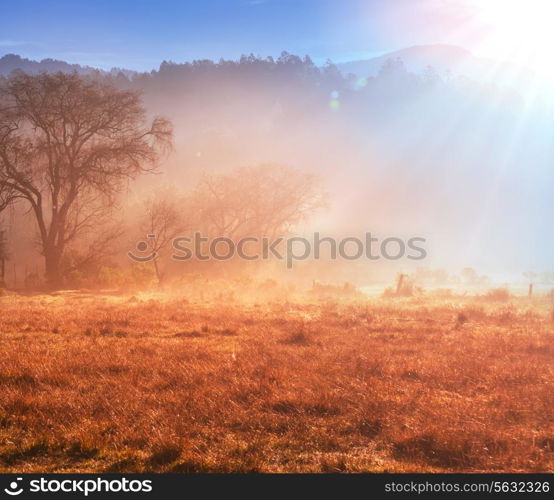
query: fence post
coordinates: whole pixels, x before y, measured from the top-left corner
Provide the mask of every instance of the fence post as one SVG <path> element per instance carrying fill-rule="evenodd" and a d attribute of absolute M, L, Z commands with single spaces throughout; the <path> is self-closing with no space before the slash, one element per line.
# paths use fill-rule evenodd
<path fill-rule="evenodd" d="M 396 293 L 396 295 L 399 295 L 401 292 L 404 279 L 406 275 L 401 273 L 399 276 L 397 284 Z"/>

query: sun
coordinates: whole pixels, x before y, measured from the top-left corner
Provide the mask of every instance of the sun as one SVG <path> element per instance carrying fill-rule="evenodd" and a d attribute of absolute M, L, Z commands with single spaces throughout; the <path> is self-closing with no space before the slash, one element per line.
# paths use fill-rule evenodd
<path fill-rule="evenodd" d="M 552 46 L 554 45 L 554 0 L 472 0 L 475 8 L 478 22 L 486 27 L 488 34 L 482 42 L 483 50 L 510 60 L 515 61 L 536 71 L 542 73 L 554 74 L 554 68 L 550 62 Z"/>

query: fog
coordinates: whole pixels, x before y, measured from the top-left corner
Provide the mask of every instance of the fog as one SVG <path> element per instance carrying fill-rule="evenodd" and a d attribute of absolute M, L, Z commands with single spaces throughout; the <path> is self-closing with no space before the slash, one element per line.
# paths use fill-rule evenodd
<path fill-rule="evenodd" d="M 541 101 L 527 102 L 526 88 L 521 89 L 483 84 L 461 77 L 446 79 L 429 68 L 421 74 L 410 74 L 400 61 L 388 61 L 376 77 L 342 77 L 332 66 L 319 70 L 309 63 L 287 55 L 275 63 L 247 58 L 238 63 L 178 65 L 164 64 L 158 72 L 135 79 L 131 87 L 144 88 L 148 109 L 169 116 L 176 125 L 176 154 L 168 161 L 167 176 L 183 187 L 192 184 L 201 171 L 221 170 L 268 161 L 282 163 L 319 175 L 330 195 L 330 208 L 313 219 L 311 230 L 357 234 L 368 230 L 385 235 L 421 235 L 428 238 L 430 266 L 464 267 L 474 266 L 498 272 L 552 269 L 553 241 L 548 227 L 552 204 L 550 194 L 553 185 L 550 128 L 552 113 Z"/>
<path fill-rule="evenodd" d="M 119 204 L 119 215 L 124 213 L 127 221 L 134 220 L 133 210 L 154 186 L 173 186 L 185 199 L 206 175 L 231 175 L 237 168 L 269 163 L 289 166 L 297 172 L 310 174 L 325 195 L 326 203 L 298 222 L 291 234 L 307 236 L 315 232 L 336 237 L 362 237 L 367 231 L 379 237 L 425 238 L 425 261 L 370 262 L 366 260 L 333 263 L 333 269 L 324 271 L 322 265 L 310 275 L 307 264 L 296 268 L 296 275 L 328 276 L 331 281 L 352 280 L 363 286 L 423 267 L 457 273 L 469 267 L 506 281 L 521 280 L 522 273 L 552 271 L 554 244 L 551 235 L 553 147 L 551 137 L 552 110 L 543 99 L 533 98 L 532 89 L 482 83 L 460 75 L 445 75 L 429 67 L 418 73 L 409 72 L 400 59 L 386 61 L 376 76 L 343 75 L 333 64 L 318 68 L 308 57 L 302 58 L 284 53 L 278 60 L 247 56 L 238 61 L 200 61 L 185 64 L 163 63 L 157 72 L 133 75 L 88 75 L 124 89 L 141 92 L 148 115 L 169 117 L 174 127 L 174 149 L 160 164 L 159 173 L 145 175 L 128 184 Z M 29 247 L 35 230 L 21 205 L 4 214 L 12 246 L 11 266 L 31 269 L 40 265 L 40 255 Z M 131 245 L 141 231 L 135 227 L 128 229 L 123 244 L 111 260 L 125 263 L 125 245 Z M 180 273 L 175 265 L 171 273 Z"/>

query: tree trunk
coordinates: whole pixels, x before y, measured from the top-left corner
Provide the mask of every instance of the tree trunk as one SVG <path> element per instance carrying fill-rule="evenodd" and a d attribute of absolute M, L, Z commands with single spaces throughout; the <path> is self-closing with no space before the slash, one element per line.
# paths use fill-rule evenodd
<path fill-rule="evenodd" d="M 155 259 L 154 258 L 153 263 L 155 270 L 156 275 L 158 282 L 158 286 L 162 286 L 163 276 Z"/>
<path fill-rule="evenodd" d="M 46 250 L 44 254 L 45 260 L 45 272 L 46 282 L 49 289 L 57 289 L 62 286 L 61 263 L 61 252 L 57 247 L 53 247 Z"/>

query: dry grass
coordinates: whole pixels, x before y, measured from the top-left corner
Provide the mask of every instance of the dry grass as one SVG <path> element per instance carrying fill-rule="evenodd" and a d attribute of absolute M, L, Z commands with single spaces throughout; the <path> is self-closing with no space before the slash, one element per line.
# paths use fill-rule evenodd
<path fill-rule="evenodd" d="M 490 301 L 405 299 L 342 303 L 200 304 L 185 301 L 61 294 L 60 296 L 0 297 L 0 471 L 37 472 L 64 471 L 284 472 L 395 471 L 554 471 L 554 326 L 550 304 L 511 300 L 501 305 Z"/>

